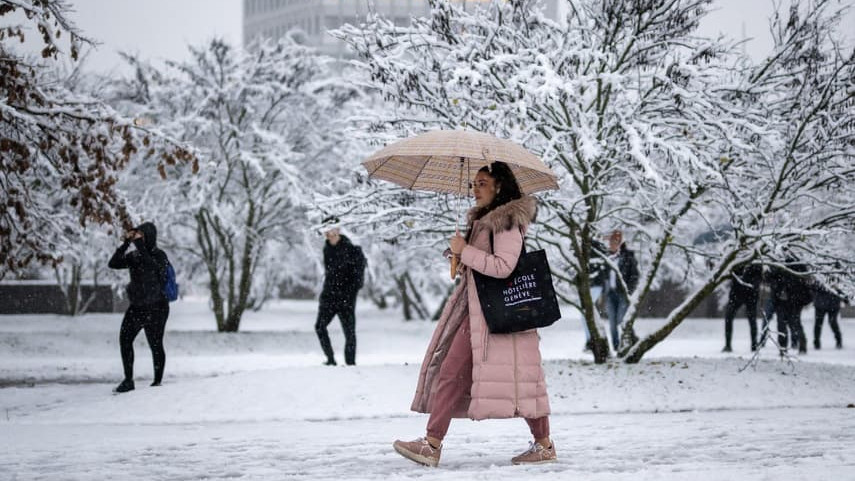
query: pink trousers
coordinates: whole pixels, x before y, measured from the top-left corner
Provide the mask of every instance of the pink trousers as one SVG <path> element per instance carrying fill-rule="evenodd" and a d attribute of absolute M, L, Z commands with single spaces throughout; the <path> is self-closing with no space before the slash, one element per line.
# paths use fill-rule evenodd
<path fill-rule="evenodd" d="M 441 366 L 438 376 L 436 393 L 432 397 L 432 407 L 427 426 L 427 436 L 442 440 L 447 433 L 452 417 L 452 411 L 462 397 L 470 391 L 472 383 L 472 364 L 471 331 L 468 317 L 462 321 L 455 335 L 445 359 Z M 549 437 L 549 419 L 547 415 L 536 419 L 525 418 L 531 433 L 535 439 L 539 439 Z"/>

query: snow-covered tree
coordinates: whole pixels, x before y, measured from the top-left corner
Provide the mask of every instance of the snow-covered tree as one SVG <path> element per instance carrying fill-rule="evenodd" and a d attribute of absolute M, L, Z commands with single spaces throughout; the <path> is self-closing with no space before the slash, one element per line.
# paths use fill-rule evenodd
<path fill-rule="evenodd" d="M 431 15 L 402 28 L 378 16 L 360 27 L 348 26 L 337 33 L 357 51 L 374 88 L 390 101 L 447 128 L 469 128 L 516 140 L 537 153 L 559 173 L 560 192 L 543 196 L 545 209 L 534 232 L 537 243 L 548 248 L 562 296 L 581 311 L 593 336 L 595 361 L 604 362 L 609 349 L 598 327 L 596 310 L 590 296 L 592 262 L 614 263 L 595 246 L 611 229 L 622 228 L 641 262 L 641 281 L 631 296 L 618 355 L 634 363 L 678 326 L 691 311 L 738 267 L 749 262 L 783 265 L 795 257 L 813 267 L 812 275 L 823 277 L 855 268 L 854 253 L 841 247 L 851 239 L 855 215 L 853 155 L 853 57 L 833 41 L 839 16 L 828 0 L 795 7 L 773 20 L 777 46 L 765 60 L 755 65 L 743 56 L 734 41 L 700 37 L 695 29 L 709 7 L 709 0 L 567 1 L 569 13 L 562 23 L 545 19 L 532 0 L 492 1 L 469 13 L 445 0 L 431 0 Z M 656 332 L 639 340 L 633 328 L 641 301 L 665 279 L 680 280 L 690 292 Z M 698 243 L 696 238 L 708 231 L 723 233 L 714 242 Z"/>
<path fill-rule="evenodd" d="M 197 148 L 202 161 L 197 174 L 181 169 L 163 173 L 165 184 L 128 182 L 128 187 L 153 218 L 165 218 L 171 237 L 202 266 L 210 292 L 212 305 L 219 331 L 238 331 L 244 311 L 260 307 L 284 281 L 297 282 L 314 272 L 303 248 L 311 225 L 308 215 L 314 190 L 326 190 L 347 179 L 336 178 L 344 155 L 343 127 L 337 124 L 339 111 L 359 93 L 331 72 L 328 59 L 286 37 L 275 43 L 264 41 L 244 51 L 217 39 L 192 50 L 192 60 L 156 68 L 130 57 L 137 77 L 123 88 L 124 108 Z"/>
<path fill-rule="evenodd" d="M 0 278 L 35 261 L 56 266 L 62 260 L 61 239 L 68 229 L 75 230 L 90 224 L 120 225 L 129 223 L 128 210 L 116 189 L 117 173 L 145 146 L 165 145 L 163 139 L 140 128 L 96 98 L 71 92 L 65 87 L 56 64 L 63 59 L 77 60 L 81 47 L 92 43 L 67 19 L 68 3 L 60 0 L 0 0 L 0 17 L 17 15 L 25 24 L 9 25 L 0 30 L 0 183 L 3 192 L 0 198 Z M 16 45 L 24 41 L 27 25 L 36 26 L 42 42 L 41 60 L 24 55 Z M 192 156 L 188 151 L 167 142 L 158 163 L 187 161 Z"/>

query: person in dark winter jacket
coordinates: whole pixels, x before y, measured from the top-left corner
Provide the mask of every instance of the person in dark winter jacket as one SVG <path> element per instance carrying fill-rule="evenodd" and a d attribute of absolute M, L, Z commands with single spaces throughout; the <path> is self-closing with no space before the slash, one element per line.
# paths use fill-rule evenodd
<path fill-rule="evenodd" d="M 800 353 L 807 353 L 807 343 L 801 319 L 801 310 L 812 301 L 812 295 L 810 287 L 804 278 L 798 273 L 807 273 L 805 266 L 793 260 L 789 260 L 787 269 L 779 267 L 773 267 L 770 272 L 770 283 L 778 322 L 779 348 L 782 354 L 786 353 L 788 345 L 788 331 L 794 337 Z"/>
<path fill-rule="evenodd" d="M 842 302 L 845 298 L 822 284 L 815 284 L 813 287 L 815 313 L 814 336 L 814 348 L 818 350 L 821 348 L 821 338 L 822 326 L 824 318 L 827 314 L 830 327 L 834 334 L 837 349 L 842 349 L 842 336 L 840 328 L 838 324 L 838 318 Z"/>
<path fill-rule="evenodd" d="M 319 310 L 315 327 L 321 346 L 327 358 L 326 365 L 336 365 L 336 363 L 327 328 L 334 316 L 338 315 L 345 337 L 345 361 L 347 365 L 355 365 L 356 349 L 356 325 L 355 310 L 357 295 L 363 284 L 364 272 L 366 260 L 360 247 L 353 244 L 347 236 L 341 234 L 335 218 L 330 218 L 324 221 L 328 226 L 324 251 L 325 279 L 319 303 Z"/>
<path fill-rule="evenodd" d="M 638 266 L 633 251 L 629 250 L 623 241 L 621 230 L 614 230 L 609 237 L 609 249 L 611 253 L 610 260 L 617 264 L 620 276 L 626 285 L 626 290 L 621 284 L 614 269 L 608 269 L 604 276 L 603 291 L 610 327 L 613 349 L 618 350 L 620 340 L 618 328 L 622 322 L 629 304 L 628 297 L 636 288 L 639 278 Z"/>
<path fill-rule="evenodd" d="M 123 242 L 117 249 L 110 260 L 108 266 L 113 269 L 130 269 L 130 282 L 126 288 L 130 304 L 124 316 L 119 335 L 120 347 L 124 371 L 124 380 L 113 390 L 118 393 L 126 392 L 134 389 L 133 371 L 134 357 L 133 343 L 140 330 L 145 330 L 145 334 L 152 353 L 154 372 L 153 386 L 161 385 L 165 364 L 165 352 L 163 344 L 164 331 L 169 313 L 169 304 L 164 289 L 166 283 L 168 258 L 164 252 L 157 247 L 157 229 L 153 223 L 146 222 L 128 232 Z M 126 252 L 132 243 L 136 249 L 131 252 Z"/>
<path fill-rule="evenodd" d="M 744 305 L 750 331 L 750 346 L 752 351 L 756 350 L 758 345 L 757 328 L 756 318 L 760 286 L 762 278 L 762 266 L 754 264 L 737 268 L 731 275 L 730 288 L 727 305 L 725 311 L 725 345 L 722 352 L 732 352 L 732 344 L 733 322 L 737 310 Z"/>

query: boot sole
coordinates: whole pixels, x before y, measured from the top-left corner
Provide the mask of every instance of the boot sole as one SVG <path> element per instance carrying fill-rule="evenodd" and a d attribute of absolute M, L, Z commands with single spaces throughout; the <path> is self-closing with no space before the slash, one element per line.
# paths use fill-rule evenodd
<path fill-rule="evenodd" d="M 393 443 L 393 447 L 396 452 L 405 458 L 422 465 L 430 467 L 437 467 L 438 463 L 437 459 L 427 457 L 410 451 L 400 447 Z"/>
<path fill-rule="evenodd" d="M 514 465 L 534 465 L 547 464 L 557 462 L 557 459 L 547 459 L 549 460 L 544 460 L 532 462 L 516 461 L 518 462 L 512 461 L 513 466 Z"/>

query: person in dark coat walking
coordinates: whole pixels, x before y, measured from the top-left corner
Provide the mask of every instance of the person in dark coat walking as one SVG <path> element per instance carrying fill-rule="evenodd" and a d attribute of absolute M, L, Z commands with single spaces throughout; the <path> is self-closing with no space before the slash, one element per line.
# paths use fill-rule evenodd
<path fill-rule="evenodd" d="M 782 355 L 786 353 L 788 344 L 788 331 L 795 339 L 795 343 L 798 347 L 799 353 L 807 353 L 807 343 L 801 319 L 801 310 L 812 301 L 812 295 L 810 287 L 805 279 L 799 273 L 807 273 L 807 268 L 794 260 L 789 260 L 788 270 L 780 267 L 773 267 L 770 272 L 770 282 L 778 323 L 779 348 Z"/>
<path fill-rule="evenodd" d="M 168 259 L 166 254 L 157 247 L 157 229 L 153 223 L 146 222 L 128 232 L 123 242 L 117 249 L 107 265 L 113 269 L 129 269 L 130 281 L 126 288 L 130 304 L 124 316 L 120 331 L 119 340 L 125 379 L 115 388 L 113 392 L 122 393 L 135 389 L 133 377 L 134 354 L 133 343 L 140 330 L 145 330 L 146 338 L 152 353 L 154 372 L 154 380 L 151 386 L 159 386 L 162 381 L 165 365 L 165 352 L 163 342 L 164 332 L 169 313 L 169 303 L 164 290 L 166 284 Z M 126 252 L 132 243 L 136 249 L 130 253 Z"/>
<path fill-rule="evenodd" d="M 609 237 L 610 260 L 617 264 L 620 276 L 626 285 L 625 290 L 619 281 L 618 274 L 614 269 L 608 269 L 604 276 L 603 291 L 610 328 L 613 348 L 617 351 L 619 347 L 620 336 L 618 328 L 622 322 L 629 304 L 628 297 L 636 288 L 639 278 L 638 266 L 633 251 L 627 248 L 623 240 L 621 230 L 614 230 Z"/>
<path fill-rule="evenodd" d="M 837 349 L 842 349 L 842 336 L 840 328 L 838 324 L 838 318 L 843 297 L 826 286 L 821 284 L 815 284 L 813 287 L 815 313 L 814 336 L 814 348 L 818 350 L 821 348 L 821 335 L 824 318 L 827 314 L 829 324 L 834 334 Z"/>
<path fill-rule="evenodd" d="M 327 328 L 334 316 L 338 315 L 345 337 L 345 361 L 347 365 L 355 365 L 356 349 L 356 327 L 355 308 L 357 295 L 363 284 L 366 260 L 360 247 L 353 244 L 347 236 L 341 234 L 337 226 L 338 220 L 334 218 L 328 218 L 323 222 L 328 225 L 324 250 L 325 279 L 319 303 L 319 310 L 315 327 L 321 346 L 327 358 L 326 365 L 336 365 L 334 354 Z"/>
<path fill-rule="evenodd" d="M 751 351 L 755 351 L 758 345 L 757 328 L 756 318 L 760 286 L 762 278 L 762 266 L 754 264 L 737 268 L 731 275 L 729 296 L 725 311 L 725 345 L 722 352 L 732 352 L 732 344 L 733 322 L 736 312 L 740 307 L 745 306 L 745 313 L 749 324 L 750 334 L 750 343 Z"/>

